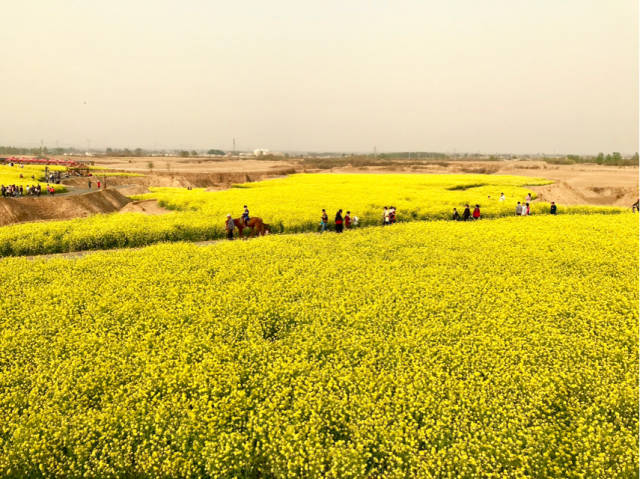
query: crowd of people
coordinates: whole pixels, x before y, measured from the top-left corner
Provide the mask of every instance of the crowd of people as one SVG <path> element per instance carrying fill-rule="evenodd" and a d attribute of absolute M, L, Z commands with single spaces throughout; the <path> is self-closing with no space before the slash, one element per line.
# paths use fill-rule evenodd
<path fill-rule="evenodd" d="M 477 220 L 481 218 L 480 205 L 476 204 L 472 212 L 469 204 L 466 204 L 461 216 L 456 208 L 453 208 L 452 220 L 459 221 Z M 531 214 L 531 206 L 532 196 L 529 192 L 527 196 L 523 202 L 518 201 L 515 208 L 515 216 L 527 216 Z M 557 206 L 555 202 L 551 202 L 550 209 L 550 214 L 555 215 L 557 214 Z M 503 192 L 500 194 L 499 201 L 504 202 L 506 198 Z"/>
<path fill-rule="evenodd" d="M 473 212 L 471 212 L 470 205 L 466 204 L 462 215 L 462 217 L 454 206 L 453 210 L 453 214 L 452 219 L 456 221 L 467 221 L 471 219 L 478 220 L 481 216 L 480 209 L 480 205 L 478 204 L 475 205 Z"/>
<path fill-rule="evenodd" d="M 358 225 L 359 220 L 357 216 L 352 217 L 349 210 L 343 216 L 343 210 L 339 209 L 334 217 L 335 231 L 339 233 Z M 477 220 L 481 218 L 480 204 L 476 204 L 472 212 L 470 204 L 466 204 L 462 216 L 454 206 L 452 219 L 456 221 L 464 221 Z M 532 193 L 529 193 L 523 202 L 518 201 L 515 208 L 515 216 L 529 216 L 531 212 Z M 396 209 L 393 205 L 389 207 L 385 206 L 383 210 L 382 219 L 382 225 L 387 226 L 396 223 Z M 320 233 L 327 231 L 329 227 L 329 217 L 325 209 L 322 209 L 320 223 Z M 233 239 L 234 221 L 229 213 L 225 224 L 228 238 Z M 241 219 L 248 227 L 250 218 L 248 208 L 245 204 Z M 557 205 L 552 200 L 549 212 L 552 215 L 557 215 Z M 640 211 L 640 199 L 632 207 L 632 211 Z M 504 202 L 506 199 L 504 193 L 500 193 L 499 202 Z M 5 196 L 3 185 L 3 195 Z"/>
<path fill-rule="evenodd" d="M 339 233 L 343 232 L 345 228 L 350 229 L 358 224 L 358 217 L 352 217 L 350 211 L 348 211 L 343 215 L 343 210 L 339 209 L 336 214 L 334 219 L 335 229 L 336 232 Z M 327 231 L 328 227 L 329 219 L 328 215 L 325 209 L 322 209 L 320 225 L 320 233 Z"/>
<path fill-rule="evenodd" d="M 34 196 L 39 197 L 42 192 L 42 184 L 33 185 L 29 185 L 25 186 L 12 184 L 13 185 L 1 185 L 0 189 L 2 197 L 13 197 Z M 47 183 L 46 187 L 46 191 L 52 196 L 54 195 L 55 189 Z"/>

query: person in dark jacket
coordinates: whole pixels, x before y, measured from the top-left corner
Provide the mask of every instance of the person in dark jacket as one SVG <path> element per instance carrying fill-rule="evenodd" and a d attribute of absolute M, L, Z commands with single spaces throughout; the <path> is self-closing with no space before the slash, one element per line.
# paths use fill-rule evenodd
<path fill-rule="evenodd" d="M 233 240 L 234 234 L 235 225 L 233 220 L 231 214 L 228 214 L 226 219 L 225 226 L 228 241 L 229 240 Z"/>
<path fill-rule="evenodd" d="M 457 208 L 453 208 L 453 217 L 452 219 L 456 221 L 460 221 L 461 219 L 461 218 L 457 210 Z"/>
<path fill-rule="evenodd" d="M 555 203 L 556 202 L 551 202 L 550 213 L 550 214 L 555 215 L 557 214 L 557 207 Z"/>
<path fill-rule="evenodd" d="M 463 221 L 466 221 L 470 219 L 471 215 L 470 207 L 467 203 L 465 206 L 465 209 L 462 217 Z"/>
<path fill-rule="evenodd" d="M 341 233 L 343 229 L 343 222 L 342 211 L 343 210 L 339 209 L 335 217 L 335 223 L 336 231 L 337 233 Z"/>

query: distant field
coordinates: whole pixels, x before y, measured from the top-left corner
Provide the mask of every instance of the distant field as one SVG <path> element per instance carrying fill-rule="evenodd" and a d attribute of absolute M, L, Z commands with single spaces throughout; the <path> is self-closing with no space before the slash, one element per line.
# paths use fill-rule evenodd
<path fill-rule="evenodd" d="M 156 198 L 163 205 L 176 211 L 172 214 L 149 216 L 137 213 L 102 215 L 72 220 L 14 225 L 0 228 L 0 255 L 4 256 L 140 246 L 157 242 L 186 240 L 194 241 L 224 238 L 224 222 L 227 212 L 239 218 L 245 203 L 249 206 L 252 215 L 262 217 L 276 233 L 289 233 L 318 231 L 322 207 L 327 209 L 331 225 L 338 207 L 359 217 L 361 226 L 380 225 L 384 206 L 394 206 L 398 209 L 398 222 L 446 219 L 451 217 L 452 207 L 457 207 L 461 214 L 465 203 L 480 204 L 483 218 L 514 215 L 516 200 L 523 201 L 531 184 L 547 184 L 548 180 L 522 177 L 489 175 L 417 175 L 309 174 L 238 185 L 228 190 L 208 192 L 202 189 L 168 188 L 152 188 L 152 193 L 136 197 L 140 199 Z M 561 207 L 558 213 L 618 213 L 629 210 L 620 208 L 581 206 Z M 549 206 L 545 202 L 532 205 L 532 215 L 547 214 Z M 507 198 L 504 203 L 497 200 L 503 191 Z"/>
<path fill-rule="evenodd" d="M 25 477 L 466 477 L 623 478 L 636 476 L 638 459 L 638 221 L 634 214 L 542 216 L 465 223 L 432 222 L 363 229 L 339 235 L 281 235 L 248 242 L 222 242 L 205 248 L 182 243 L 135 250 L 91 254 L 80 259 L 1 259 L 0 289 L 0 476 Z"/>
<path fill-rule="evenodd" d="M 44 166 L 26 165 L 22 166 L 17 164 L 12 167 L 8 165 L 0 165 L 0 185 L 8 186 L 9 185 L 16 185 L 25 187 L 29 185 L 36 185 L 41 182 L 44 187 L 48 182 L 44 177 Z M 66 167 L 50 165 L 48 171 L 65 171 Z M 51 184 L 54 188 L 56 192 L 61 192 L 65 191 L 64 185 L 58 184 Z M 43 194 L 47 194 L 46 189 Z"/>

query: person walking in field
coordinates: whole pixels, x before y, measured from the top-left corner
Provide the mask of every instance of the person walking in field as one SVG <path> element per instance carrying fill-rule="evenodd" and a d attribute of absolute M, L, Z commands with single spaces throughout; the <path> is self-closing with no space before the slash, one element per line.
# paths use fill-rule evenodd
<path fill-rule="evenodd" d="M 395 224 L 396 220 L 396 208 L 393 206 L 391 206 L 389 213 L 389 223 L 391 224 Z"/>
<path fill-rule="evenodd" d="M 347 211 L 346 215 L 344 217 L 344 224 L 346 229 L 351 229 L 352 222 L 351 220 L 350 211 Z"/>
<path fill-rule="evenodd" d="M 522 212 L 522 216 L 528 216 L 530 213 L 530 209 L 528 201 L 524 206 L 523 204 Z"/>
<path fill-rule="evenodd" d="M 557 207 L 555 203 L 556 202 L 551 202 L 550 210 L 550 214 L 555 215 L 557 214 Z"/>
<path fill-rule="evenodd" d="M 471 215 L 471 213 L 470 208 L 468 204 L 466 204 L 463 213 L 462 217 L 463 221 L 466 221 L 470 219 Z"/>
<path fill-rule="evenodd" d="M 500 202 L 504 202 L 506 198 L 505 197 L 504 193 L 501 193 L 500 196 L 499 200 Z"/>
<path fill-rule="evenodd" d="M 91 190 L 92 186 L 92 182 L 90 178 L 88 181 L 88 189 Z"/>
<path fill-rule="evenodd" d="M 101 185 L 101 183 L 99 179 L 97 182 L 97 188 L 100 189 Z"/>
<path fill-rule="evenodd" d="M 515 211 L 516 216 L 520 216 L 522 215 L 522 211 L 523 207 L 519 201 L 518 200 Z"/>
<path fill-rule="evenodd" d="M 336 232 L 340 234 L 343 230 L 343 224 L 342 209 L 339 209 L 335 216 L 335 224 Z"/>
<path fill-rule="evenodd" d="M 383 216 L 383 226 L 389 225 L 389 211 L 387 207 L 387 206 L 384 207 Z"/>
<path fill-rule="evenodd" d="M 525 202 L 527 202 L 527 203 L 532 201 L 532 197 L 531 193 L 528 193 L 527 198 L 526 196 Z"/>
<path fill-rule="evenodd" d="M 481 215 L 480 212 L 480 208 L 478 204 L 476 204 L 473 212 L 473 216 L 474 220 L 476 220 L 480 219 Z"/>
<path fill-rule="evenodd" d="M 226 223 L 225 221 L 226 236 L 228 240 L 233 240 L 235 225 L 231 214 L 227 214 Z"/>
<path fill-rule="evenodd" d="M 325 231 L 326 231 L 328 222 L 328 216 L 325 209 L 322 209 L 321 222 L 320 227 L 321 225 L 321 233 Z"/>
<path fill-rule="evenodd" d="M 461 219 L 461 218 L 457 210 L 458 209 L 454 207 L 453 210 L 453 215 L 452 219 L 455 221 L 460 221 Z"/>

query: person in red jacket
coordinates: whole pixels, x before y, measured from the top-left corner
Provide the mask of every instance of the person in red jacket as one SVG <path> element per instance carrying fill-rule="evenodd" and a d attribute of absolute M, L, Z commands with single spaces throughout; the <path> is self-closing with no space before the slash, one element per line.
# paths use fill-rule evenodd
<path fill-rule="evenodd" d="M 480 208 L 478 204 L 476 204 L 473 212 L 473 216 L 474 220 L 478 220 L 479 219 L 481 215 L 480 212 Z"/>
<path fill-rule="evenodd" d="M 344 222 L 345 228 L 350 229 L 351 227 L 351 222 L 350 211 L 347 211 L 346 215 L 344 217 Z"/>
<path fill-rule="evenodd" d="M 343 230 L 343 224 L 342 209 L 339 209 L 335 217 L 335 222 L 336 232 L 340 234 Z"/>

